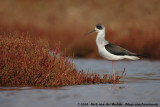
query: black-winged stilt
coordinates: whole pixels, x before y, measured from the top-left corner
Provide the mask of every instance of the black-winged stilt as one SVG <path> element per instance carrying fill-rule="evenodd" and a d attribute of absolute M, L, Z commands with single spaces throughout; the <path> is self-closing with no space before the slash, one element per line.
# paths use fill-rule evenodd
<path fill-rule="evenodd" d="M 96 42 L 98 49 L 98 51 L 100 55 L 101 56 L 105 59 L 113 61 L 112 62 L 113 72 L 114 80 L 115 82 L 115 77 L 114 62 L 116 60 L 128 59 L 131 60 L 136 60 L 141 59 L 137 56 L 142 56 L 144 55 L 140 55 L 129 51 L 121 47 L 111 43 L 106 40 L 105 39 L 105 26 L 101 24 L 98 24 L 94 27 L 96 28 L 92 31 L 87 33 L 86 35 L 87 35 L 93 32 L 97 32 L 98 33 L 96 38 Z"/>

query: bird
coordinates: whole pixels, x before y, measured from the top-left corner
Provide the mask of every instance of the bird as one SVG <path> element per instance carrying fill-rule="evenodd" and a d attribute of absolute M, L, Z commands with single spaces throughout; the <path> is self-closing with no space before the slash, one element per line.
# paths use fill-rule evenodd
<path fill-rule="evenodd" d="M 113 78 L 115 82 L 115 77 L 116 79 L 115 74 L 114 65 L 114 61 L 126 59 L 133 60 L 139 60 L 140 58 L 138 57 L 143 56 L 145 55 L 138 54 L 128 51 L 128 50 L 121 47 L 117 45 L 113 44 L 110 42 L 106 40 L 105 39 L 105 30 L 106 30 L 104 25 L 102 24 L 97 24 L 96 26 L 95 24 L 95 29 L 85 34 L 85 35 L 89 35 L 90 33 L 97 32 L 96 42 L 97 48 L 98 46 L 98 51 L 101 57 L 102 57 L 107 60 L 112 61 L 113 73 Z"/>

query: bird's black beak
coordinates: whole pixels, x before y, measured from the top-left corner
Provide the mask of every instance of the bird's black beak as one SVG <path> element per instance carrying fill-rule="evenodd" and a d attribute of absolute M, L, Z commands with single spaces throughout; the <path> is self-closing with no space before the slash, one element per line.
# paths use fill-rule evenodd
<path fill-rule="evenodd" d="M 93 30 L 89 32 L 84 35 L 87 35 L 91 33 L 95 32 L 95 30 Z"/>

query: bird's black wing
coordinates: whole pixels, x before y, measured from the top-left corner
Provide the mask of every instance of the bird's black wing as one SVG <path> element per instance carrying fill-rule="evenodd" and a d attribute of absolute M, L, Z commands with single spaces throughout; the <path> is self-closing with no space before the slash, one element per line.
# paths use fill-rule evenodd
<path fill-rule="evenodd" d="M 110 44 L 105 45 L 105 49 L 111 53 L 115 55 L 120 55 L 121 56 L 125 55 L 132 56 L 137 56 L 137 54 L 131 52 L 119 46 L 109 43 Z"/>

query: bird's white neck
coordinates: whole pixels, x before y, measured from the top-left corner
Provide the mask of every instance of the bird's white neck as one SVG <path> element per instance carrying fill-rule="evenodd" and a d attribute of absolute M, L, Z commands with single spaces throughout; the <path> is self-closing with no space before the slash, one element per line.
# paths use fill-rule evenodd
<path fill-rule="evenodd" d="M 109 43 L 108 42 L 108 41 L 105 40 L 105 30 L 102 30 L 98 32 L 96 39 L 96 43 L 99 48 L 99 46 L 103 46 Z"/>

